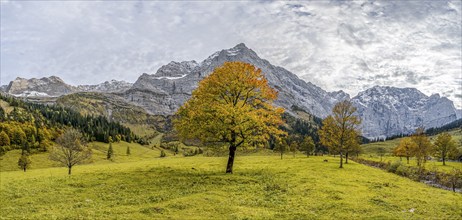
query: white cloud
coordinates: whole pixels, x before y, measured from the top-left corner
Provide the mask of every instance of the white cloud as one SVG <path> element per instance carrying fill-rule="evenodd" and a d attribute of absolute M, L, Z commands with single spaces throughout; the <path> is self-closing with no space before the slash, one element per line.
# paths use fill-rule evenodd
<path fill-rule="evenodd" d="M 78 1 L 65 2 L 1 1 L 1 80 L 3 85 L 18 76 L 29 78 L 56 75 L 73 84 L 93 84 L 114 78 L 134 82 L 142 72 L 153 73 L 162 65 L 174 60 L 178 61 L 194 59 L 200 61 L 217 50 L 231 47 L 238 43 L 243 42 L 273 64 L 282 66 L 329 91 L 342 89 L 354 95 L 359 91 L 377 84 L 404 87 L 415 87 L 427 94 L 441 93 L 453 100 L 458 107 L 462 108 L 461 1 L 421 1 L 339 2 L 335 1 L 291 2 L 166 2 L 136 1 L 102 2 Z"/>

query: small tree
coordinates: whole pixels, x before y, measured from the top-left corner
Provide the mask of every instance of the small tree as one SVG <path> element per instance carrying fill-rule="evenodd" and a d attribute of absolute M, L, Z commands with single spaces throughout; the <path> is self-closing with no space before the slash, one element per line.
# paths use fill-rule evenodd
<path fill-rule="evenodd" d="M 359 126 L 361 122 L 358 116 L 355 116 L 356 109 L 349 100 L 345 100 L 338 103 L 334 106 L 332 114 L 323 120 L 322 124 L 322 128 L 318 131 L 320 138 L 321 144 L 329 148 L 330 153 L 340 153 L 340 168 L 343 168 L 343 157 L 344 155 L 348 156 L 348 154 L 354 146 L 359 145 L 359 141 L 358 137 L 360 134 L 359 130 Z"/>
<path fill-rule="evenodd" d="M 416 158 L 417 162 L 417 166 L 421 169 L 423 168 L 427 160 L 427 157 L 432 154 L 433 150 L 433 146 L 429 139 L 425 134 L 424 132 L 424 128 L 420 127 L 416 131 L 411 137 L 412 140 L 415 144 L 415 146 L 413 154 Z"/>
<path fill-rule="evenodd" d="M 382 157 L 384 156 L 386 151 L 384 147 L 378 147 L 377 149 L 377 153 L 380 157 L 380 161 L 382 161 Z"/>
<path fill-rule="evenodd" d="M 160 155 L 160 157 L 166 157 L 166 154 L 164 150 L 161 150 Z"/>
<path fill-rule="evenodd" d="M 114 152 L 113 153 L 112 141 L 111 143 L 110 141 L 109 146 L 107 153 L 107 158 L 109 161 L 112 157 Z"/>
<path fill-rule="evenodd" d="M 445 181 L 450 185 L 454 193 L 456 190 L 456 188 L 462 187 L 462 171 L 459 169 L 452 168 L 454 169 L 448 174 L 444 180 Z"/>
<path fill-rule="evenodd" d="M 293 155 L 293 157 L 295 157 L 298 146 L 298 143 L 296 141 L 292 141 L 290 145 L 290 150 L 292 151 Z"/>
<path fill-rule="evenodd" d="M 122 138 L 120 134 L 117 134 L 115 137 L 116 142 L 119 143 L 120 143 L 120 142 Z"/>
<path fill-rule="evenodd" d="M 311 136 L 306 136 L 303 141 L 302 143 L 302 147 L 306 152 L 307 157 L 309 157 L 309 155 L 313 153 L 315 149 L 315 144 Z"/>
<path fill-rule="evenodd" d="M 74 165 L 79 164 L 90 158 L 92 154 L 91 149 L 86 146 L 83 140 L 82 134 L 78 131 L 72 128 L 66 130 L 62 135 L 57 138 L 56 142 L 58 145 L 57 147 L 53 147 L 50 153 L 50 158 L 51 160 L 59 162 L 64 165 L 68 168 L 68 174 L 71 175 L 71 170 Z"/>
<path fill-rule="evenodd" d="M 24 152 L 21 156 L 18 161 L 18 165 L 20 169 L 22 169 L 25 173 L 26 171 L 26 169 L 29 168 L 32 162 L 29 157 L 29 154 L 26 152 Z"/>
<path fill-rule="evenodd" d="M 131 154 L 130 149 L 129 145 L 128 147 L 127 145 L 126 154 L 128 156 Z"/>
<path fill-rule="evenodd" d="M 279 151 L 281 159 L 281 160 L 283 159 L 283 155 L 285 151 L 288 148 L 287 144 L 288 146 L 286 139 L 280 139 L 276 144 L 275 149 Z"/>
<path fill-rule="evenodd" d="M 457 154 L 458 152 L 455 141 L 453 140 L 451 135 L 447 132 L 443 132 L 437 136 L 435 143 L 434 142 L 435 150 L 434 155 L 442 159 L 443 165 L 446 165 L 445 160 L 449 157 Z"/>
<path fill-rule="evenodd" d="M 408 137 L 404 137 L 406 138 L 401 139 L 398 145 L 394 148 L 393 153 L 395 156 L 406 157 L 407 161 L 407 164 L 409 164 L 409 158 L 414 155 L 413 154 L 415 151 L 416 146 L 412 139 Z"/>

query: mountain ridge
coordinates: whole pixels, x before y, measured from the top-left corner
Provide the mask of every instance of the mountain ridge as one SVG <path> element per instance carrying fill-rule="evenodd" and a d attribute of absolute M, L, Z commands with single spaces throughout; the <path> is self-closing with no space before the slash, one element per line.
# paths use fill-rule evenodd
<path fill-rule="evenodd" d="M 52 75 L 53 76 L 38 78 L 40 79 L 35 78 L 27 79 L 19 77 L 12 81 L 4 88 L 4 92 L 11 94 L 15 96 L 24 97 L 58 97 L 60 96 L 78 92 L 100 92 L 107 93 L 118 92 L 122 92 L 130 88 L 133 84 L 124 81 L 112 80 L 103 82 L 103 83 L 92 85 L 83 85 L 73 86 L 66 83 L 60 77 Z"/>
<path fill-rule="evenodd" d="M 198 82 L 212 72 L 216 67 L 220 66 L 225 62 L 237 61 L 250 63 L 261 69 L 268 81 L 269 85 L 277 90 L 279 95 L 274 104 L 285 108 L 287 112 L 295 116 L 298 114 L 292 109 L 300 109 L 317 117 L 323 118 L 330 114 L 332 109 L 336 102 L 350 98 L 358 109 L 358 114 L 363 120 L 363 134 L 369 138 L 380 137 L 413 132 L 417 126 L 428 126 L 439 127 L 460 117 L 460 110 L 455 109 L 453 102 L 445 97 L 441 97 L 437 94 L 427 96 L 415 88 L 401 88 L 386 86 L 374 86 L 359 93 L 353 97 L 341 90 L 328 92 L 308 81 L 302 79 L 282 67 L 273 65 L 268 61 L 259 57 L 256 52 L 242 43 L 231 48 L 217 51 L 202 61 L 172 61 L 162 66 L 154 74 L 142 73 L 133 84 L 112 80 L 98 85 L 70 87 L 71 93 L 83 91 L 114 93 L 128 102 L 141 107 L 151 114 L 158 115 L 172 115 L 191 95 L 193 90 L 197 88 Z M 48 77 L 56 84 L 66 84 L 58 77 Z M 120 85 L 107 89 L 111 83 Z M 20 83 L 18 88 L 29 88 Z M 7 91 L 11 90 L 12 86 L 8 86 Z M 13 89 L 13 91 L 22 91 L 19 89 Z M 26 79 L 20 78 L 21 83 Z M 43 77 L 41 81 L 47 81 Z"/>

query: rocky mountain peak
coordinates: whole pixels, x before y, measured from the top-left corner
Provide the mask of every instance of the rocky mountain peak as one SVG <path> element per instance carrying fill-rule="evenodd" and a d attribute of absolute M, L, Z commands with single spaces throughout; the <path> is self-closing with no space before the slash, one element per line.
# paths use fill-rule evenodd
<path fill-rule="evenodd" d="M 407 134 L 414 132 L 416 128 L 422 126 L 426 128 L 438 127 L 451 122 L 457 119 L 457 113 L 452 101 L 437 94 L 431 96 L 427 96 L 415 88 L 400 88 L 385 86 L 375 86 L 360 93 L 352 99 L 358 110 L 358 114 L 362 119 L 363 135 L 367 137 L 384 137 L 402 133 Z"/>
<path fill-rule="evenodd" d="M 196 61 L 192 60 L 194 61 L 189 61 L 177 62 L 173 61 L 168 64 L 161 67 L 158 70 L 154 75 L 157 77 L 181 77 L 185 75 L 186 74 L 188 74 L 194 70 L 194 68 L 198 67 L 199 64 Z"/>
<path fill-rule="evenodd" d="M 58 96 L 70 93 L 75 92 L 76 88 L 72 86 L 67 84 L 60 78 L 56 76 L 52 76 L 48 77 L 44 77 L 39 79 L 34 78 L 28 79 L 21 78 L 19 77 L 12 81 L 11 81 L 6 90 L 6 92 L 17 96 Z"/>
<path fill-rule="evenodd" d="M 197 86 L 199 82 L 216 68 L 226 62 L 240 61 L 252 64 L 261 69 L 268 81 L 271 87 L 275 88 L 279 93 L 279 97 L 274 104 L 284 107 L 290 114 L 292 106 L 296 106 L 308 112 L 320 117 L 325 117 L 329 112 L 338 99 L 320 88 L 304 81 L 300 79 L 294 74 L 281 67 L 275 66 L 270 63 L 266 60 L 262 59 L 252 50 L 246 47 L 245 44 L 239 44 L 229 49 L 225 49 L 214 53 L 192 69 L 183 62 L 172 62 L 162 67 L 153 75 L 142 75 L 135 83 L 126 95 L 126 99 L 135 101 L 152 113 L 157 114 L 168 115 L 172 114 L 190 97 L 192 92 Z M 342 98 L 349 97 L 347 93 L 339 92 L 334 95 Z"/>
<path fill-rule="evenodd" d="M 348 100 L 350 99 L 350 95 L 344 92 L 343 90 L 338 90 L 340 91 L 329 92 L 329 95 L 338 100 Z"/>
<path fill-rule="evenodd" d="M 98 84 L 94 85 L 79 85 L 77 88 L 78 91 L 87 92 L 97 92 L 108 93 L 119 92 L 123 92 L 129 89 L 130 89 L 133 84 L 125 81 L 123 81 L 113 80 L 115 79 Z"/>

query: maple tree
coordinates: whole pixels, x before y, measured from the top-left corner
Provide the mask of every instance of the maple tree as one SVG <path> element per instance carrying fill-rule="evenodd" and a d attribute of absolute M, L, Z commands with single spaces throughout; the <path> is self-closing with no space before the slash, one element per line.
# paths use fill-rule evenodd
<path fill-rule="evenodd" d="M 416 145 L 412 139 L 408 137 L 406 137 L 401 139 L 398 145 L 394 148 L 393 153 L 394 155 L 402 157 L 406 157 L 407 161 L 407 164 L 409 164 L 409 158 L 414 155 L 413 154 L 415 151 Z"/>
<path fill-rule="evenodd" d="M 420 128 L 417 128 L 415 133 L 411 136 L 411 140 L 414 142 L 415 146 L 413 153 L 413 154 L 416 158 L 417 164 L 420 170 L 424 166 L 427 160 L 427 157 L 434 151 L 433 146 L 429 138 L 425 135 L 425 131 L 423 127 L 418 127 Z"/>
<path fill-rule="evenodd" d="M 179 135 L 183 139 L 195 139 L 199 140 L 203 143 L 227 143 L 229 146 L 229 156 L 226 169 L 226 173 L 232 173 L 235 154 L 237 147 L 256 144 L 262 146 L 273 136 L 278 138 L 286 133 L 278 129 L 283 122 L 280 115 L 284 112 L 283 108 L 277 108 L 272 105 L 273 101 L 277 98 L 277 92 L 269 86 L 267 80 L 259 69 L 250 64 L 239 62 L 225 62 L 222 66 L 218 67 L 208 76 L 200 82 L 198 88 L 192 92 L 192 97 L 175 113 L 174 126 Z"/>
<path fill-rule="evenodd" d="M 444 166 L 445 164 L 446 166 L 445 160 L 449 157 L 457 154 L 458 152 L 455 141 L 453 140 L 451 135 L 446 132 L 442 132 L 444 133 L 439 134 L 436 139 L 434 143 L 435 149 L 435 156 L 441 158 Z"/>
<path fill-rule="evenodd" d="M 322 124 L 322 128 L 318 131 L 320 138 L 320 143 L 329 148 L 330 152 L 336 154 L 340 154 L 340 168 L 343 168 L 343 158 L 344 154 L 348 159 L 348 153 L 355 149 L 359 146 L 359 138 L 360 133 L 359 128 L 361 121 L 358 116 L 354 115 L 356 109 L 349 100 L 345 100 L 336 104 L 332 110 L 332 114 L 323 120 Z"/>

